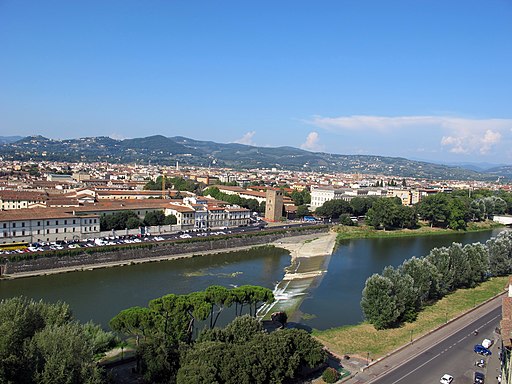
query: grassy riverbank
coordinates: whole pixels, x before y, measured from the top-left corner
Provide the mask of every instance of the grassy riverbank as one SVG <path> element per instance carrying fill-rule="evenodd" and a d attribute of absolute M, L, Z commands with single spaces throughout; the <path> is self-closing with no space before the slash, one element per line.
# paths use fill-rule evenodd
<path fill-rule="evenodd" d="M 322 331 L 315 330 L 312 334 L 332 351 L 340 355 L 358 355 L 365 358 L 369 352 L 371 358 L 376 359 L 411 341 L 411 337 L 415 339 L 452 319 L 494 296 L 503 292 L 508 281 L 508 277 L 498 277 L 489 280 L 472 289 L 460 289 L 428 307 L 418 314 L 417 320 L 413 323 L 408 323 L 399 328 L 377 331 L 371 324 L 365 323 Z"/>
<path fill-rule="evenodd" d="M 490 221 L 478 223 L 470 223 L 466 231 L 457 231 L 450 229 L 437 228 L 426 225 L 421 225 L 418 229 L 380 230 L 376 230 L 371 227 L 365 225 L 350 227 L 352 226 L 339 226 L 334 229 L 337 233 L 337 242 L 348 239 L 371 238 L 400 237 L 419 236 L 437 235 L 483 231 L 504 227 L 501 224 Z"/>

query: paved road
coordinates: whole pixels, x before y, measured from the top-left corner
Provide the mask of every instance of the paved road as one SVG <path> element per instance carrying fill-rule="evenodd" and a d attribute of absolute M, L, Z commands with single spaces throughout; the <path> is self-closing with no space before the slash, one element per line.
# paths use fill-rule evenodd
<path fill-rule="evenodd" d="M 446 325 L 431 333 L 409 344 L 392 354 L 375 362 L 367 368 L 363 369 L 345 382 L 351 384 L 371 383 L 375 384 L 438 383 L 443 373 L 450 373 L 456 378 L 454 383 L 472 383 L 471 377 L 474 371 L 473 364 L 477 357 L 472 348 L 476 342 L 480 342 L 485 336 L 491 336 L 501 317 L 501 302 L 503 296 L 499 296 L 457 319 L 450 321 Z M 493 347 L 493 356 L 487 369 L 491 372 L 487 377 L 486 383 L 494 383 L 499 365 L 496 358 L 499 353 L 496 343 Z M 479 335 L 475 336 L 471 333 L 479 327 Z"/>
<path fill-rule="evenodd" d="M 474 363 L 477 359 L 482 358 L 487 362 L 494 356 L 487 358 L 480 356 L 473 352 L 474 345 L 481 342 L 485 338 L 491 338 L 495 339 L 494 330 L 501 318 L 501 308 L 497 308 L 476 321 L 442 340 L 431 348 L 408 361 L 379 379 L 371 382 L 375 384 L 402 384 L 413 383 L 422 384 L 438 382 L 443 374 L 448 373 L 454 377 L 454 383 L 472 383 L 475 368 Z M 476 328 L 480 333 L 476 336 L 472 333 Z M 497 354 L 497 347 L 495 346 L 492 354 Z M 486 369 L 477 369 L 481 372 L 486 373 Z"/>

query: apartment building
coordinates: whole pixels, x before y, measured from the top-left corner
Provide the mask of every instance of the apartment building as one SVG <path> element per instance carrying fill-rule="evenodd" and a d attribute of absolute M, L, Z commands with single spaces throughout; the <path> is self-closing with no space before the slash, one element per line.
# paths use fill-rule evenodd
<path fill-rule="evenodd" d="M 60 240 L 78 240 L 96 236 L 100 233 L 99 215 L 91 214 L 78 215 L 73 212 L 69 212 L 59 209 L 44 208 L 42 209 L 35 208 L 33 209 L 22 209 L 2 212 L 0 215 L 0 243 L 23 242 L 40 242 L 44 241 L 48 242 Z"/>
<path fill-rule="evenodd" d="M 6 190 L 0 190 L 0 206 L 1 210 L 10 210 L 27 208 L 31 208 L 35 206 L 45 206 L 48 198 L 48 194 L 44 192 L 36 191 L 28 191 Z"/>
<path fill-rule="evenodd" d="M 335 200 L 342 199 L 343 194 L 344 194 L 343 190 L 334 188 L 329 186 L 328 187 L 324 187 L 313 186 L 311 189 L 311 201 L 310 205 L 311 207 L 311 211 L 313 211 L 320 207 L 326 202 L 331 200 Z"/>

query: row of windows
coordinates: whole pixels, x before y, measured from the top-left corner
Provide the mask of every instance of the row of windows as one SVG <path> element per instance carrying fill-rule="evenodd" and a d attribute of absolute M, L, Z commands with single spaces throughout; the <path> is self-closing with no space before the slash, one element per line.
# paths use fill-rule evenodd
<path fill-rule="evenodd" d="M 95 224 L 97 223 L 97 219 L 86 219 L 82 222 L 85 224 Z M 13 222 L 11 227 L 14 228 L 18 227 L 16 222 Z M 62 221 L 64 225 L 68 225 L 68 220 L 67 219 Z M 73 219 L 71 224 L 76 224 L 76 219 Z M 55 225 L 59 225 L 59 220 L 55 220 Z M 41 226 L 41 221 L 37 221 L 37 226 Z M 3 228 L 7 228 L 7 223 L 3 223 Z M 21 225 L 22 228 L 25 227 L 25 222 L 22 222 Z M 50 221 L 48 220 L 47 219 L 46 224 L 48 226 L 50 225 Z M 69 220 L 70 224 L 71 220 Z"/>
<path fill-rule="evenodd" d="M 92 231 L 96 231 L 97 227 L 95 226 L 93 227 L 84 227 L 84 232 L 87 231 L 91 232 Z M 9 233 L 5 231 L 3 233 L 3 237 L 9 237 Z M 12 231 L 12 237 L 14 237 L 18 235 L 17 231 Z M 25 230 L 21 231 L 21 236 L 25 236 L 27 234 Z M 45 233 L 50 235 L 51 231 L 50 229 L 46 229 Z M 59 228 L 56 228 L 53 233 L 60 233 Z M 68 228 L 63 228 L 63 233 L 67 233 L 68 232 Z M 76 228 L 74 226 L 70 232 L 75 232 Z M 42 230 L 37 230 L 37 235 L 41 234 Z"/>

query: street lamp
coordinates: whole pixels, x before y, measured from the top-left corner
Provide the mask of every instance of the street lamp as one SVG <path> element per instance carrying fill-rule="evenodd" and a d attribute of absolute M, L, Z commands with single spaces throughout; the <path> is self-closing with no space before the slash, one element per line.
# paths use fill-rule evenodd
<path fill-rule="evenodd" d="M 369 359 L 370 354 L 371 353 L 367 352 L 367 366 L 369 366 L 370 358 Z"/>
<path fill-rule="evenodd" d="M 413 330 L 410 330 L 410 341 L 412 344 L 413 338 Z"/>

